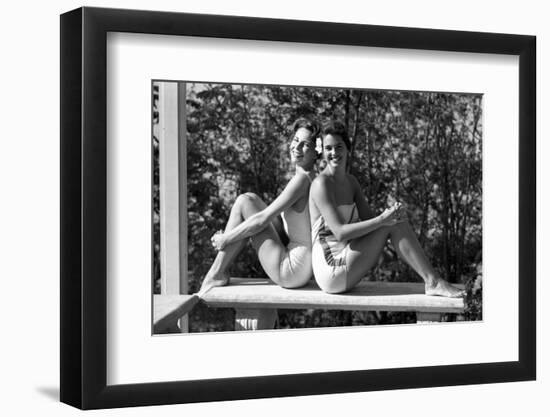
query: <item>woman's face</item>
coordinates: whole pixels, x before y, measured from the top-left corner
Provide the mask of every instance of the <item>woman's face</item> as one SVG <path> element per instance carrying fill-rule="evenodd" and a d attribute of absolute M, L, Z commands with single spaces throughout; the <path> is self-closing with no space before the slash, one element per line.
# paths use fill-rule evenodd
<path fill-rule="evenodd" d="M 304 168 L 311 168 L 315 162 L 316 158 L 315 144 L 312 132 L 305 128 L 299 128 L 295 133 L 291 140 L 290 149 L 291 158 L 292 162 Z"/>
<path fill-rule="evenodd" d="M 327 163 L 328 166 L 335 168 L 339 166 L 346 166 L 348 151 L 346 146 L 342 138 L 338 135 L 329 134 L 324 137 L 323 142 L 323 157 Z"/>

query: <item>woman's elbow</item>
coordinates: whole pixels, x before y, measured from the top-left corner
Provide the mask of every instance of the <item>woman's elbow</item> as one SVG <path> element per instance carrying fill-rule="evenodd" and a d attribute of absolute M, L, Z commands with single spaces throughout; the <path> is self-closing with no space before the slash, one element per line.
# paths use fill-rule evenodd
<path fill-rule="evenodd" d="M 268 226 L 270 222 L 270 218 L 266 215 L 264 213 L 260 212 L 260 213 L 255 214 L 254 225 L 258 232 L 264 229 Z"/>
<path fill-rule="evenodd" d="M 340 228 L 336 228 L 331 230 L 336 240 L 341 241 L 346 240 L 347 236 L 345 232 Z"/>

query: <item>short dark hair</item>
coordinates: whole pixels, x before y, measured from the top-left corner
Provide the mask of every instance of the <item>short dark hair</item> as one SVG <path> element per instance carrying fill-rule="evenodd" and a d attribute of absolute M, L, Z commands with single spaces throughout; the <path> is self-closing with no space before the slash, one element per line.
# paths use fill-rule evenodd
<path fill-rule="evenodd" d="M 312 140 L 314 143 L 319 134 L 320 128 L 318 123 L 314 120 L 303 117 L 299 117 L 293 124 L 291 130 L 291 139 L 300 128 L 304 128 L 308 130 L 312 133 Z"/>
<path fill-rule="evenodd" d="M 351 143 L 348 135 L 347 130 L 344 124 L 338 121 L 329 121 L 323 125 L 321 137 L 322 136 L 323 140 L 325 136 L 330 135 L 337 136 L 341 137 L 348 151 L 352 150 L 351 149 Z"/>

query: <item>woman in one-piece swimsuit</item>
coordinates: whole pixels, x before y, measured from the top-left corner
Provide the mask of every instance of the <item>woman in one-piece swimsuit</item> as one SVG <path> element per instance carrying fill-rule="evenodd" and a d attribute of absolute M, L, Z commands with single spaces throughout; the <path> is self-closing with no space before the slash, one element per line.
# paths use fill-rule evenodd
<path fill-rule="evenodd" d="M 304 285 L 312 278 L 311 255 L 311 234 L 308 204 L 309 189 L 314 176 L 314 167 L 317 157 L 316 145 L 319 129 L 315 122 L 302 118 L 296 121 L 291 129 L 290 144 L 290 157 L 295 166 L 295 174 L 278 197 L 269 206 L 255 193 L 246 193 L 239 196 L 232 207 L 225 230 L 217 233 L 211 239 L 212 243 L 218 250 L 216 257 L 201 286 L 203 292 L 212 287 L 226 285 L 229 280 L 227 268 L 243 248 L 249 237 L 258 255 L 261 264 L 268 277 L 277 284 L 286 288 L 296 288 Z M 287 239 L 289 244 L 283 244 Z"/>
<path fill-rule="evenodd" d="M 407 262 L 424 280 L 426 294 L 453 297 L 462 297 L 463 292 L 440 277 L 428 260 L 407 219 L 401 204 L 397 203 L 377 216 L 372 213 L 356 178 L 347 172 L 347 162 L 350 144 L 346 129 L 342 123 L 332 122 L 323 127 L 321 134 L 322 142 L 322 151 L 326 166 L 313 182 L 311 187 L 309 204 L 312 228 L 312 260 L 315 279 L 322 290 L 329 293 L 340 293 L 353 289 L 377 262 L 385 244 L 389 238 L 400 258 Z"/>

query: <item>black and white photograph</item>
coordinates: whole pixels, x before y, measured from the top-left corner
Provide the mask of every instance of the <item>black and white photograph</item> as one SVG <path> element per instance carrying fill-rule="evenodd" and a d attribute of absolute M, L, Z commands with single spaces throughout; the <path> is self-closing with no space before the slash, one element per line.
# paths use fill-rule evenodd
<path fill-rule="evenodd" d="M 26 184 L 7 189 L 8 227 L 15 228 L 7 280 L 26 284 L 27 267 L 36 278 L 22 296 L 7 296 L 12 347 L 7 353 L 8 408 L 38 409 L 71 415 L 78 409 L 102 409 L 101 416 L 119 412 L 114 408 L 131 407 L 134 414 L 268 415 L 301 414 L 332 415 L 348 410 L 391 415 L 454 415 L 493 413 L 540 415 L 545 369 L 539 357 L 547 338 L 540 315 L 547 307 L 536 299 L 546 292 L 536 284 L 545 246 L 537 243 L 544 224 L 540 162 L 540 79 L 545 56 L 543 15 L 527 4 L 500 9 L 468 1 L 453 9 L 431 1 L 384 3 L 257 2 L 208 0 L 198 3 L 134 4 L 65 4 L 52 14 L 42 6 L 30 25 L 42 29 L 29 36 L 6 27 L 26 41 L 6 55 L 16 64 L 5 101 L 18 116 L 8 123 L 7 145 L 22 144 L 22 152 L 8 152 L 9 181 L 26 178 Z M 51 146 L 44 133 L 48 127 L 60 130 L 59 146 Z M 49 263 L 59 269 L 58 285 L 44 278 Z M 42 129 L 20 141 L 15 130 Z M 50 217 L 44 193 L 54 196 Z M 32 385 L 32 396 L 17 388 Z M 55 179 L 46 174 L 59 164 Z M 45 73 L 50 56 L 56 65 Z M 51 194 L 47 182 L 58 186 Z"/>
<path fill-rule="evenodd" d="M 331 327 L 447 323 L 483 320 L 482 198 L 483 94 L 474 92 L 411 91 L 252 84 L 201 81 L 153 80 L 151 85 L 152 117 L 152 252 L 153 334 L 299 329 Z"/>
<path fill-rule="evenodd" d="M 86 409 L 94 417 L 343 417 L 349 415 L 413 417 L 547 417 L 550 387 L 550 304 L 543 299 L 550 291 L 550 162 L 550 120 L 550 27 L 544 2 L 397 0 L 391 2 L 302 0 L 253 1 L 103 0 L 47 2 L 6 2 L 2 14 L 3 87 L 2 240 L 2 397 L 0 415 L 81 417 Z"/>

